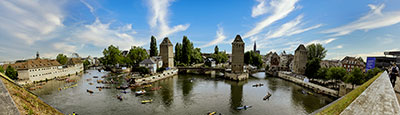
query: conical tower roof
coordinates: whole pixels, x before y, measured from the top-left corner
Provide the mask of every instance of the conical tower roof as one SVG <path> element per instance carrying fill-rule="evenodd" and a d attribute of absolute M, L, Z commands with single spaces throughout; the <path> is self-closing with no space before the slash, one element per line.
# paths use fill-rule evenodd
<path fill-rule="evenodd" d="M 298 50 L 306 51 L 306 49 L 304 45 L 302 44 L 298 45 L 300 46 L 294 51 L 300 51 Z"/>
<path fill-rule="evenodd" d="M 237 35 L 234 40 L 233 43 L 238 42 L 239 43 L 243 43 L 243 41 L 240 35 Z"/>
<path fill-rule="evenodd" d="M 160 45 L 169 45 L 167 46 L 171 45 L 172 46 L 173 45 L 167 36 L 165 39 L 164 37 L 164 39 Z"/>

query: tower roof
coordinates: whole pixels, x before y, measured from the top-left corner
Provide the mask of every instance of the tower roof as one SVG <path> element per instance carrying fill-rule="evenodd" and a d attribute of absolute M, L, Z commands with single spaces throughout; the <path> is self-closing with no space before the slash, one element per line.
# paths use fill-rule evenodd
<path fill-rule="evenodd" d="M 171 45 L 172 46 L 173 45 L 170 41 L 168 37 L 164 38 L 164 39 L 160 45 Z"/>
<path fill-rule="evenodd" d="M 243 42 L 243 41 L 240 35 L 237 35 L 234 40 L 233 43 L 238 42 L 244 43 Z"/>
<path fill-rule="evenodd" d="M 299 45 L 299 46 L 295 51 L 301 50 L 306 51 L 306 49 L 304 45 L 302 44 Z"/>

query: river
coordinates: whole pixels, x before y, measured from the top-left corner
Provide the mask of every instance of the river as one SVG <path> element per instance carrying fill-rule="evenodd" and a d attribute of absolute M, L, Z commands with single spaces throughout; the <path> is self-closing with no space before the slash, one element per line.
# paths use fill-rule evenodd
<path fill-rule="evenodd" d="M 247 81 L 237 82 L 216 78 L 206 75 L 201 75 L 181 74 L 151 84 L 156 87 L 161 86 L 161 89 L 154 91 L 149 91 L 145 95 L 137 96 L 133 93 L 141 88 L 133 89 L 127 89 L 128 93 L 125 94 L 114 88 L 116 85 L 104 84 L 110 86 L 113 88 L 99 91 L 95 86 L 103 86 L 103 84 L 98 84 L 96 80 L 107 74 L 106 71 L 102 73 L 94 70 L 88 70 L 85 74 L 71 77 L 71 79 L 76 79 L 78 86 L 59 91 L 58 89 L 72 84 L 55 80 L 49 81 L 41 88 L 32 92 L 36 94 L 47 103 L 67 114 L 75 112 L 81 115 L 123 115 L 127 114 L 148 115 L 184 115 L 199 115 L 214 111 L 226 115 L 232 114 L 237 115 L 243 114 L 250 115 L 273 114 L 283 115 L 304 114 L 308 114 L 332 102 L 333 98 L 318 94 L 302 94 L 302 87 L 291 82 L 286 81 L 279 78 L 267 76 L 262 72 L 254 74 Z M 253 106 L 245 110 L 237 110 L 236 108 L 245 105 Z M 263 101 L 263 98 L 269 91 L 272 95 L 269 100 Z M 141 100 L 153 99 L 152 103 L 141 104 Z M 252 87 L 258 83 L 264 83 L 263 87 Z M 122 95 L 123 100 L 121 101 L 116 98 L 117 95 Z M 93 90 L 94 94 L 86 93 L 87 89 Z M 93 78 L 93 76 L 99 76 L 99 78 Z M 86 81 L 91 77 L 92 81 Z M 93 82 L 93 85 L 88 84 Z"/>

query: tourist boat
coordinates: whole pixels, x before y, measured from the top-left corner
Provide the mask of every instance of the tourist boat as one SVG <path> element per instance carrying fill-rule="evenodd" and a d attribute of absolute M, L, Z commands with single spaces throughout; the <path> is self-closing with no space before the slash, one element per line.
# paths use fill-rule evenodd
<path fill-rule="evenodd" d="M 252 107 L 253 106 L 243 106 L 235 108 L 238 110 L 243 110 L 244 109 L 245 110 Z"/>
<path fill-rule="evenodd" d="M 268 94 L 262 99 L 264 100 L 268 100 L 266 99 L 270 100 L 268 99 L 273 95 L 271 94 L 268 92 Z"/>
<path fill-rule="evenodd" d="M 93 78 L 98 78 L 98 76 L 93 76 Z"/>
<path fill-rule="evenodd" d="M 146 93 L 146 91 L 144 90 L 139 90 L 141 91 L 136 91 L 135 94 L 137 95 L 141 95 Z"/>
<path fill-rule="evenodd" d="M 254 84 L 253 87 L 260 87 L 264 85 L 265 84 L 259 83 L 258 84 Z"/>
<path fill-rule="evenodd" d="M 93 85 L 93 83 L 89 83 L 89 85 Z"/>
<path fill-rule="evenodd" d="M 127 86 L 118 86 L 115 88 L 121 90 L 125 90 L 130 87 Z"/>
<path fill-rule="evenodd" d="M 208 115 L 215 115 L 217 113 L 215 112 L 212 112 L 208 113 Z"/>
<path fill-rule="evenodd" d="M 152 101 L 152 99 L 148 99 L 150 100 L 145 100 L 141 101 L 142 104 L 149 103 L 153 102 Z"/>
<path fill-rule="evenodd" d="M 118 95 L 117 96 L 117 100 L 118 98 L 121 102 L 123 100 L 122 96 Z"/>
<path fill-rule="evenodd" d="M 125 93 L 125 94 L 130 92 L 128 91 L 124 91 L 126 90 L 122 91 L 121 92 L 121 93 Z"/>
<path fill-rule="evenodd" d="M 87 89 L 87 92 L 90 93 L 95 93 L 91 90 Z"/>

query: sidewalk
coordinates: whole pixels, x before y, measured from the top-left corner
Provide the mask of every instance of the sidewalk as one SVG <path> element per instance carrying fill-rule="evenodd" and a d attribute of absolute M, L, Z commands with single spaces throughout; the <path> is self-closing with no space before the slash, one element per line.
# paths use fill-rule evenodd
<path fill-rule="evenodd" d="M 398 76 L 397 78 L 394 89 L 395 91 L 396 96 L 399 103 L 400 103 L 400 80 L 398 79 L 400 79 Z"/>

